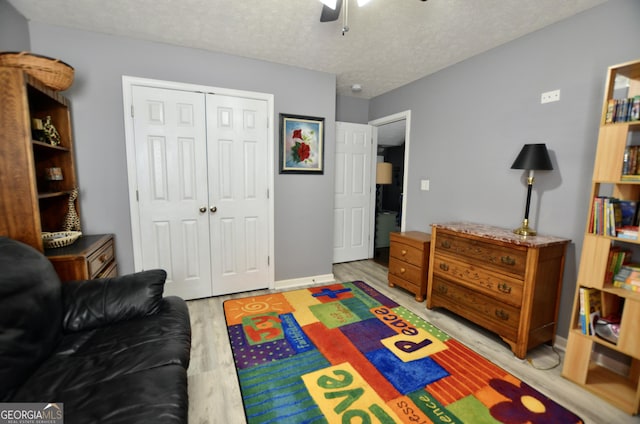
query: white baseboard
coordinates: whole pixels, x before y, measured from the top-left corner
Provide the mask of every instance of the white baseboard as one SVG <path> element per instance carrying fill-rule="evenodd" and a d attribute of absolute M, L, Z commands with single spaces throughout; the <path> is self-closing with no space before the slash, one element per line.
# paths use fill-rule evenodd
<path fill-rule="evenodd" d="M 553 346 L 564 353 L 566 352 L 567 340 L 568 339 L 556 335 Z"/>
<path fill-rule="evenodd" d="M 318 284 L 325 284 L 335 282 L 335 278 L 332 272 L 331 274 L 304 277 L 300 278 L 285 280 L 280 280 L 275 282 L 274 287 L 276 289 L 288 289 L 311 285 Z"/>

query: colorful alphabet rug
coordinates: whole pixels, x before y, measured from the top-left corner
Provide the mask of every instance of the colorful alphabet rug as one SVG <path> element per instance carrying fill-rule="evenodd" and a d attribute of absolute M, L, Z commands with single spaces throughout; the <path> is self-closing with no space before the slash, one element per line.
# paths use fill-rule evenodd
<path fill-rule="evenodd" d="M 476 353 L 363 282 L 351 282 L 230 300 L 224 303 L 228 332 L 239 380 L 248 423 L 543 423 L 582 423 L 580 418 Z"/>

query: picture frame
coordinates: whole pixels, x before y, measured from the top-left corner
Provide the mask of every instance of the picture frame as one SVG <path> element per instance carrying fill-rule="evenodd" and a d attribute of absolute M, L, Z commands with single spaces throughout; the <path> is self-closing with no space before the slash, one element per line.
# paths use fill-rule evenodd
<path fill-rule="evenodd" d="M 280 168 L 280 173 L 303 174 L 324 174 L 324 118 L 280 113 L 280 152 L 279 156 Z"/>

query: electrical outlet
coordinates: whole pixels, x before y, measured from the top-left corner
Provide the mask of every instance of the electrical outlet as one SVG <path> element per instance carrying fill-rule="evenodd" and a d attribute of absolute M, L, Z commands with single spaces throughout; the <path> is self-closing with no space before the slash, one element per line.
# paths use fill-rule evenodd
<path fill-rule="evenodd" d="M 560 90 L 558 89 L 559 90 L 550 91 L 542 93 L 540 103 L 543 104 L 552 102 L 556 102 L 560 100 Z"/>
<path fill-rule="evenodd" d="M 430 181 L 428 180 L 421 180 L 421 190 L 424 191 L 429 191 L 430 187 Z"/>

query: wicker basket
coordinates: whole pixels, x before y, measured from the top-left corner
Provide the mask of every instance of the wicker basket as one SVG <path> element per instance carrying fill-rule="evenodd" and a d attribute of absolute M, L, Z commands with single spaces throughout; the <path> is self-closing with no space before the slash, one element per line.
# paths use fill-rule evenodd
<path fill-rule="evenodd" d="M 74 68 L 67 64 L 59 60 L 26 52 L 4 52 L 0 54 L 0 66 L 12 67 L 22 69 L 29 74 L 37 79 L 49 88 L 60 91 L 68 89 L 73 82 L 74 76 Z"/>
<path fill-rule="evenodd" d="M 62 247 L 67 246 L 75 242 L 82 234 L 81 232 L 77 231 L 66 231 L 62 232 L 43 232 L 42 235 L 43 244 L 45 248 L 58 248 Z"/>

